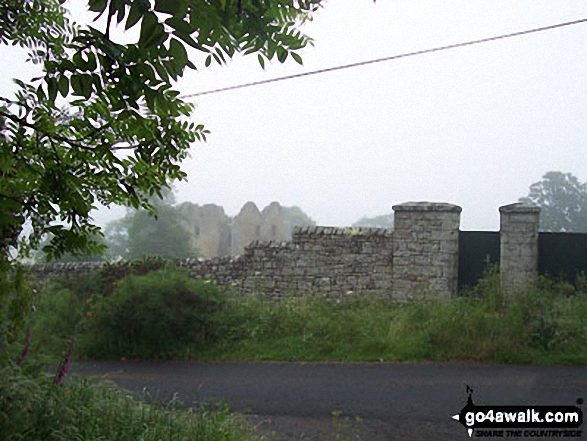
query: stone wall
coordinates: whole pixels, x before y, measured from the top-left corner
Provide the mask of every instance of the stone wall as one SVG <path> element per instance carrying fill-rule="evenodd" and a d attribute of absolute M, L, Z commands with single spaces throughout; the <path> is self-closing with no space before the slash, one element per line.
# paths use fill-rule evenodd
<path fill-rule="evenodd" d="M 428 296 L 446 298 L 456 294 L 458 282 L 458 243 L 461 207 L 444 203 L 417 202 L 398 205 L 394 206 L 395 230 L 395 237 L 393 253 L 393 264 L 394 298 L 405 300 Z"/>
<path fill-rule="evenodd" d="M 235 295 L 248 295 L 254 293 L 265 294 L 273 298 L 278 298 L 311 291 L 320 296 L 331 298 L 338 298 L 350 296 L 369 295 L 391 298 L 392 277 L 391 270 L 391 259 L 393 236 L 392 231 L 383 229 L 356 228 L 312 227 L 299 228 L 295 227 L 291 242 L 254 242 L 245 248 L 243 254 L 235 258 L 228 257 L 202 261 L 196 260 L 189 260 L 179 263 L 195 278 L 212 279 Z"/>
<path fill-rule="evenodd" d="M 420 202 L 395 205 L 395 229 L 315 227 L 295 228 L 291 241 L 255 241 L 244 248 L 242 255 L 204 260 L 190 259 L 178 262 L 178 266 L 185 267 L 192 277 L 213 280 L 237 297 L 256 293 L 275 298 L 310 292 L 329 298 L 343 298 L 351 296 L 372 296 L 386 299 L 409 300 L 425 297 L 448 298 L 457 294 L 459 224 L 461 208 L 452 204 Z M 537 239 L 539 210 L 535 207 L 515 204 L 501 208 L 501 272 L 506 291 L 520 289 L 537 274 Z M 72 263 L 34 266 L 32 271 L 43 279 L 58 275 L 84 274 L 101 267 L 101 263 Z"/>
<path fill-rule="evenodd" d="M 189 259 L 176 262 L 178 266 L 186 268 L 192 278 L 210 279 L 223 286 L 233 295 L 242 296 L 254 293 L 264 294 L 273 299 L 310 291 L 327 298 L 337 298 L 362 295 L 371 295 L 386 298 L 392 298 L 392 282 L 391 263 L 393 244 L 393 231 L 385 229 L 318 227 L 295 227 L 291 242 L 254 242 L 246 247 L 242 255 L 235 257 L 224 257 L 212 259 Z M 70 275 L 82 275 L 101 268 L 104 264 L 99 262 L 35 265 L 31 269 L 37 276 L 44 279 L 56 276 Z"/>
<path fill-rule="evenodd" d="M 535 280 L 538 275 L 538 236 L 540 207 L 516 203 L 500 207 L 500 270 L 503 287 L 506 293 L 511 294 L 517 291 L 524 290 L 531 281 Z"/>

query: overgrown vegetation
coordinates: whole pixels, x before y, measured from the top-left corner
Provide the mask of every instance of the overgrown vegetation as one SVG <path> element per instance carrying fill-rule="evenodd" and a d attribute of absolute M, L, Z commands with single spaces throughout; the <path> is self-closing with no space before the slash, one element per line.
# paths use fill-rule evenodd
<path fill-rule="evenodd" d="M 227 409 L 185 408 L 175 401 L 166 405 L 147 403 L 111 386 L 92 382 L 62 379 L 73 347 L 73 358 L 120 358 L 127 357 L 180 359 L 321 360 L 351 361 L 450 360 L 514 363 L 587 363 L 587 278 L 578 278 L 576 285 L 543 279 L 526 292 L 506 299 L 501 293 L 498 274 L 490 273 L 476 286 L 454 299 L 446 301 L 432 299 L 410 303 L 393 303 L 374 300 L 327 301 L 311 294 L 274 303 L 255 297 L 239 301 L 223 295 L 213 284 L 190 280 L 184 271 L 168 264 L 159 270 L 161 262 L 148 261 L 130 266 L 115 277 L 108 270 L 84 279 L 55 281 L 36 294 L 14 297 L 18 302 L 3 301 L 4 340 L 0 370 L 0 432 L 15 440 L 95 440 L 159 439 L 244 440 L 260 439 L 244 423 L 228 413 Z M 58 365 L 54 355 L 62 353 L 61 366 L 46 374 L 47 359 Z M 23 283 L 20 273 L 9 279 L 11 287 Z M 30 339 L 18 338 L 17 330 L 30 329 Z"/>
<path fill-rule="evenodd" d="M 189 280 L 184 273 L 163 269 L 143 275 L 136 275 L 153 265 L 153 260 L 120 269 L 122 280 L 100 273 L 84 279 L 71 279 L 52 284 L 40 292 L 29 289 L 19 268 L 0 279 L 1 308 L 0 363 L 0 431 L 2 439 L 23 441 L 52 440 L 156 440 L 251 441 L 260 439 L 242 418 L 229 413 L 228 407 L 214 408 L 202 406 L 187 408 L 177 400 L 165 404 L 155 402 L 147 396 L 136 397 L 111 385 L 86 380 L 70 379 L 65 376 L 73 351 L 83 352 L 100 340 L 105 348 L 113 339 L 112 333 L 100 333 L 91 339 L 89 331 L 101 326 L 121 333 L 121 340 L 135 343 L 145 351 L 144 341 L 130 339 L 128 332 L 108 326 L 99 320 L 107 316 L 111 320 L 129 320 L 123 314 L 134 309 L 128 305 L 129 297 L 144 302 L 142 312 L 156 308 L 162 313 L 160 323 L 149 321 L 151 329 L 169 338 L 176 338 L 179 344 L 186 344 L 178 329 L 164 326 L 173 321 L 184 329 L 192 329 L 195 335 L 211 323 L 205 321 L 205 310 L 215 307 L 217 287 Z M 182 312 L 187 321 L 198 310 L 195 323 L 178 322 L 176 317 Z M 145 300 L 147 287 L 157 294 Z M 109 314 L 93 314 L 105 307 Z M 148 334 L 142 333 L 142 338 L 153 338 Z M 139 296 L 129 295 L 130 289 Z M 181 305 L 183 309 L 178 310 L 175 304 Z"/>
<path fill-rule="evenodd" d="M 42 250 L 49 258 L 72 257 L 103 251 L 102 235 L 91 214 L 98 204 L 142 208 L 153 214 L 155 208 L 148 200 L 187 176 L 179 167 L 195 140 L 205 140 L 208 130 L 190 119 L 194 106 L 183 101 L 173 86 L 187 68 L 196 68 L 187 51 L 190 47 L 205 55 L 202 65 L 224 64 L 237 53 L 256 54 L 261 65 L 270 60 L 303 62 L 297 52 L 311 41 L 298 28 L 320 5 L 321 0 L 246 2 L 211 1 L 204 5 L 186 0 L 163 1 L 89 0 L 87 9 L 106 21 L 83 27 L 71 22 L 62 0 L 7 0 L 0 2 L 0 44 L 20 47 L 43 74 L 33 80 L 14 79 L 17 89 L 13 96 L 0 96 L 0 375 L 0 432 L 4 439 L 26 440 L 77 439 L 178 439 L 229 440 L 244 439 L 222 422 L 223 412 L 209 419 L 202 411 L 189 418 L 182 413 L 152 408 L 88 385 L 60 385 L 74 346 L 87 352 L 107 349 L 108 354 L 135 349 L 150 356 L 161 356 L 158 349 L 144 343 L 154 336 L 141 327 L 127 324 L 156 320 L 163 337 L 177 336 L 177 327 L 188 326 L 188 340 L 211 327 L 204 313 L 214 303 L 207 288 L 194 288 L 175 277 L 168 288 L 156 283 L 156 294 L 128 294 L 147 279 L 133 282 L 132 276 L 107 296 L 108 280 L 82 290 L 73 286 L 55 286 L 36 296 L 24 281 L 17 257 L 26 257 L 49 237 Z M 18 368 L 36 359 L 35 349 L 51 357 L 67 350 L 54 385 L 41 372 Z M 119 43 L 115 24 L 139 30 L 139 39 L 133 43 Z M 89 333 L 100 328 L 122 330 L 122 340 L 132 346 L 106 344 L 112 336 Z M 135 300 L 140 302 L 144 317 L 133 317 Z M 25 330 L 31 306 L 40 306 Z M 186 322 L 195 307 L 198 311 L 195 324 Z M 183 323 L 175 316 L 185 312 Z M 174 309 L 177 302 L 187 310 Z M 160 318 L 153 311 L 163 309 Z M 105 341 L 92 346 L 99 337 Z M 127 327 L 114 327 L 126 321 Z"/>
<path fill-rule="evenodd" d="M 187 409 L 177 399 L 165 404 L 154 402 L 147 397 L 136 398 L 127 392 L 110 385 L 89 380 L 77 381 L 67 381 L 57 386 L 47 375 L 24 373 L 32 367 L 5 367 L 0 372 L 0 432 L 5 440 L 34 441 L 113 440 L 151 440 L 252 441 L 261 439 L 240 419 L 228 413 L 228 408 L 213 409 L 203 406 Z"/>
<path fill-rule="evenodd" d="M 213 284 L 190 280 L 181 269 L 169 266 L 161 270 L 142 275 L 132 275 L 115 282 L 113 293 L 88 295 L 89 290 L 70 281 L 51 284 L 38 299 L 37 312 L 32 323 L 33 348 L 38 351 L 63 349 L 72 336 L 76 336 L 76 357 L 81 358 L 130 358 L 289 360 L 384 361 L 421 360 L 433 361 L 452 360 L 507 363 L 583 363 L 587 361 L 587 282 L 580 278 L 576 286 L 543 278 L 526 292 L 505 299 L 502 293 L 497 272 L 490 273 L 474 287 L 451 300 L 428 299 L 411 303 L 394 303 L 371 299 L 338 301 L 326 301 L 313 294 L 271 302 L 258 297 L 238 300 L 223 296 Z"/>

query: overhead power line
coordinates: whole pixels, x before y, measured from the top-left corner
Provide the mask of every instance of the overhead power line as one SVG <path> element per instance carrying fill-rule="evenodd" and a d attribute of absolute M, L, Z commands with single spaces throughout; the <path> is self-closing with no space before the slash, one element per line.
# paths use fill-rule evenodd
<path fill-rule="evenodd" d="M 583 18 L 578 20 L 567 22 L 506 34 L 475 40 L 427 49 L 364 61 L 327 68 L 306 72 L 279 77 L 215 89 L 181 96 L 180 98 L 189 98 L 229 91 L 281 81 L 346 69 L 410 57 L 436 52 L 468 46 L 514 37 L 546 31 L 587 22 L 587 18 Z"/>

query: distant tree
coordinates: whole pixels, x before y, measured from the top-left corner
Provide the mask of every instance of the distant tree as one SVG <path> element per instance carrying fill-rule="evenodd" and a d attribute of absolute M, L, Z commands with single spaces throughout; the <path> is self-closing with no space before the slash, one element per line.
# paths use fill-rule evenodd
<path fill-rule="evenodd" d="M 81 253 L 74 254 L 67 252 L 62 253 L 59 257 L 54 258 L 50 261 L 55 262 L 63 263 L 70 262 L 97 262 L 105 260 L 106 256 L 102 253 L 94 252 L 91 250 L 86 253 L 80 254 Z M 49 263 L 48 255 L 44 250 L 45 246 L 50 246 L 52 239 L 52 235 L 48 233 L 40 243 L 38 248 L 31 253 L 30 257 L 37 263 Z M 96 234 L 91 237 L 91 240 L 100 245 L 105 244 L 104 236 L 100 234 Z"/>
<path fill-rule="evenodd" d="M 296 226 L 315 226 L 316 222 L 301 209 L 297 206 L 293 206 L 291 207 L 282 207 L 283 213 L 292 230 Z"/>
<path fill-rule="evenodd" d="M 540 229 L 544 231 L 559 232 L 587 232 L 587 184 L 579 182 L 577 178 L 570 173 L 563 173 L 559 171 L 550 171 L 544 175 L 542 180 L 531 185 L 528 197 L 519 198 L 520 202 L 538 205 L 541 209 L 540 218 Z"/>
<path fill-rule="evenodd" d="M 172 193 L 168 192 L 164 199 L 151 198 L 150 202 L 157 211 L 157 217 L 145 209 L 130 210 L 124 218 L 111 222 L 106 229 L 106 244 L 108 248 L 107 254 L 114 258 L 119 257 L 127 259 L 138 259 L 150 256 L 156 256 L 166 258 L 181 258 L 196 257 L 196 252 L 190 247 L 190 235 L 184 225 L 184 215 L 177 207 L 173 205 L 175 201 Z"/>
<path fill-rule="evenodd" d="M 393 228 L 393 214 L 383 214 L 385 215 L 380 215 L 373 217 L 363 217 L 351 225 L 354 227 L 362 227 L 385 228 Z"/>

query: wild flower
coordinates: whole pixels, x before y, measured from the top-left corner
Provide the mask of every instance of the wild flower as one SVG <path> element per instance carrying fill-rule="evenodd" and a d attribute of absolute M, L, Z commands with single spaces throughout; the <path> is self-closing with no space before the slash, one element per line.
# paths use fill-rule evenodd
<path fill-rule="evenodd" d="M 71 355 L 74 345 L 74 339 L 72 338 L 67 352 L 66 353 L 63 361 L 60 366 L 59 370 L 54 380 L 54 385 L 60 385 L 68 371 Z"/>
<path fill-rule="evenodd" d="M 26 340 L 25 347 L 18 361 L 17 360 L 17 365 L 21 365 L 23 361 L 26 357 L 28 354 L 31 342 L 30 329 L 27 329 L 26 334 Z"/>

